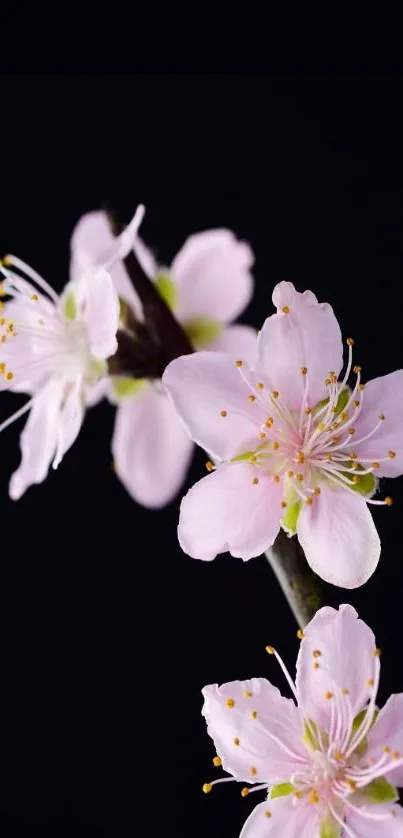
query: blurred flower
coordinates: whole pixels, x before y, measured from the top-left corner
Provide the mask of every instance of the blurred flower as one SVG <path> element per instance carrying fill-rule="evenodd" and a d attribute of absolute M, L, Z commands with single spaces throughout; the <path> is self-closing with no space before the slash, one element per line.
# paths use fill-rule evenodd
<path fill-rule="evenodd" d="M 105 269 L 124 256 L 131 246 L 143 214 L 143 208 L 139 207 L 133 221 L 106 255 L 104 266 L 76 275 L 66 287 L 60 298 L 48 283 L 31 268 L 16 257 L 10 255 L 3 260 L 1 270 L 4 277 L 1 294 L 12 299 L 2 304 L 0 368 L 2 375 L 1 388 L 31 394 L 29 401 L 0 425 L 1 431 L 29 410 L 30 414 L 21 436 L 20 443 L 22 455 L 20 466 L 12 476 L 9 491 L 14 500 L 19 499 L 29 486 L 44 481 L 51 463 L 55 469 L 78 435 L 84 416 L 86 406 L 94 403 L 102 392 L 100 386 L 108 371 L 106 360 L 115 353 L 117 346 L 116 336 L 119 319 L 119 299 L 110 277 Z"/>
<path fill-rule="evenodd" d="M 178 536 L 183 550 L 195 558 L 210 560 L 225 550 L 245 560 L 258 555 L 272 545 L 281 525 L 289 535 L 297 534 L 311 568 L 326 581 L 351 589 L 364 583 L 374 571 L 380 555 L 380 541 L 366 504 L 390 504 L 392 499 L 372 500 L 380 476 L 394 477 L 403 473 L 403 370 L 362 384 L 360 367 L 352 367 L 352 338 L 347 340 L 349 355 L 345 374 L 339 382 L 343 354 L 340 328 L 330 305 L 320 304 L 311 292 L 298 293 L 290 283 L 282 283 L 274 289 L 273 300 L 278 312 L 266 320 L 258 338 L 258 359 L 251 367 L 241 353 L 235 363 L 225 355 L 204 352 L 174 360 L 167 368 L 162 381 L 192 438 L 207 450 L 214 461 L 207 464 L 211 473 L 196 484 L 182 500 Z M 356 378 L 352 389 L 347 384 L 351 370 Z"/>
<path fill-rule="evenodd" d="M 320 609 L 304 631 L 297 662 L 296 685 L 274 647 L 267 647 L 267 651 L 276 656 L 296 700 L 284 698 L 270 682 L 262 678 L 205 687 L 203 691 L 204 699 L 203 712 L 218 755 L 213 762 L 223 767 L 237 781 L 257 784 L 255 788 L 242 790 L 243 796 L 255 791 L 267 791 L 266 800 L 256 806 L 242 830 L 241 838 L 338 838 L 342 834 L 351 838 L 394 838 L 403 835 L 403 811 L 397 803 L 398 797 L 396 786 L 403 786 L 403 694 L 392 695 L 379 713 L 375 705 L 380 673 L 380 651 L 376 647 L 373 633 L 350 605 L 342 605 L 338 611 L 328 607 Z M 229 777 L 204 785 L 203 790 L 208 793 L 216 783 L 227 782 Z"/>
<path fill-rule="evenodd" d="M 241 325 L 230 325 L 248 304 L 253 290 L 253 281 L 250 271 L 254 256 L 246 243 L 238 241 L 229 230 L 219 229 L 199 233 L 188 238 L 169 269 L 161 267 L 141 240 L 136 238 L 132 245 L 138 261 L 182 326 L 195 350 L 204 348 L 227 353 L 234 358 L 240 353 L 246 358 L 253 358 L 256 348 L 256 337 L 253 328 Z M 112 447 L 115 471 L 132 497 L 144 506 L 157 508 L 167 504 L 177 493 L 186 476 L 193 448 L 191 440 L 158 379 L 117 376 L 110 379 L 109 398 L 118 405 Z M 93 212 L 80 219 L 73 233 L 71 245 L 72 276 L 97 264 L 102 264 L 114 240 L 107 217 L 103 212 Z M 122 324 L 128 310 L 141 322 L 143 316 L 139 300 L 123 264 L 117 264 L 110 272 L 122 302 Z"/>

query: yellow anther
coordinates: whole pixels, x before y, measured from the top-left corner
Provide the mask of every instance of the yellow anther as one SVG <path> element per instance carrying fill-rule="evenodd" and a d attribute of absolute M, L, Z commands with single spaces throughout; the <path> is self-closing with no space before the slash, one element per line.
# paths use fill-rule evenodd
<path fill-rule="evenodd" d="M 357 408 L 360 406 L 360 401 L 358 400 L 353 400 L 353 405 L 354 405 L 356 409 Z"/>
<path fill-rule="evenodd" d="M 341 694 L 344 695 L 348 695 L 349 693 L 349 689 L 345 688 L 344 687 L 341 691 Z"/>
<path fill-rule="evenodd" d="M 380 468 L 380 464 L 381 463 L 373 461 L 375 462 L 372 462 L 371 467 L 372 465 L 372 468 L 376 469 Z"/>
<path fill-rule="evenodd" d="M 313 668 L 316 670 L 320 668 L 320 666 L 318 662 L 314 662 L 313 664 Z"/>
<path fill-rule="evenodd" d="M 2 260 L 2 264 L 5 266 L 9 266 L 11 264 L 8 256 L 4 256 Z"/>
<path fill-rule="evenodd" d="M 0 282 L 0 297 L 6 296 L 6 293 L 4 289 L 3 282 Z M 3 263 L 4 265 L 4 260 L 1 260 Z"/>
<path fill-rule="evenodd" d="M 282 508 L 286 508 L 287 506 L 287 502 L 283 500 L 281 502 L 281 506 Z"/>
<path fill-rule="evenodd" d="M 379 657 L 382 653 L 380 648 L 376 647 L 375 647 L 373 651 L 373 655 L 376 657 Z"/>
<path fill-rule="evenodd" d="M 256 396 L 252 394 L 248 395 L 248 400 L 251 404 L 252 403 L 256 400 Z"/>
<path fill-rule="evenodd" d="M 248 698 L 251 698 L 253 694 L 249 691 L 245 689 L 243 692 L 243 695 Z"/>
<path fill-rule="evenodd" d="M 391 755 L 393 759 L 399 759 L 401 756 L 400 752 L 396 751 L 393 751 Z"/>
<path fill-rule="evenodd" d="M 357 785 L 356 782 L 350 779 L 348 779 L 347 778 L 346 783 L 350 788 L 353 792 L 354 791 L 357 789 Z"/>
<path fill-rule="evenodd" d="M 336 751 L 335 755 L 334 753 L 335 758 L 338 762 L 342 762 L 344 759 L 344 754 L 340 751 Z"/>
<path fill-rule="evenodd" d="M 276 652 L 275 651 L 274 647 L 270 646 L 266 646 L 266 652 L 271 655 L 272 655 Z"/>
<path fill-rule="evenodd" d="M 294 475 L 294 471 L 291 469 L 287 471 L 287 473 L 288 477 L 292 478 Z"/>
<path fill-rule="evenodd" d="M 273 448 L 274 450 L 278 450 L 280 447 L 280 446 L 279 442 L 275 441 L 273 444 Z"/>
<path fill-rule="evenodd" d="M 271 394 L 272 398 L 277 399 L 279 396 L 279 392 L 275 390 L 271 392 Z"/>
<path fill-rule="evenodd" d="M 0 326 L 4 326 L 5 325 L 7 321 L 6 322 L 6 318 L 2 317 L 0 319 Z"/>
<path fill-rule="evenodd" d="M 4 363 L 0 363 L 0 375 L 1 375 L 5 372 L 6 364 Z"/>
<path fill-rule="evenodd" d="M 356 429 L 354 428 L 350 428 L 349 427 L 348 432 L 351 436 L 355 434 L 356 433 Z"/>
<path fill-rule="evenodd" d="M 333 371 L 330 375 L 330 379 L 332 384 L 338 383 L 337 382 L 337 377 Z"/>
<path fill-rule="evenodd" d="M 266 433 L 264 432 L 259 432 L 258 434 L 258 438 L 260 438 L 262 440 L 266 438 Z"/>
<path fill-rule="evenodd" d="M 219 756 L 215 756 L 212 761 L 214 766 L 216 767 L 220 767 L 222 765 L 222 761 L 220 757 Z"/>
<path fill-rule="evenodd" d="M 314 490 L 314 495 L 319 496 L 321 493 L 321 489 L 320 487 L 316 487 Z"/>
<path fill-rule="evenodd" d="M 317 793 L 314 789 L 312 789 L 309 794 L 309 802 L 312 804 L 317 804 L 319 801 L 319 797 Z"/>
<path fill-rule="evenodd" d="M 305 637 L 304 633 L 302 629 L 298 629 L 296 634 L 298 639 L 301 640 Z"/>
<path fill-rule="evenodd" d="M 272 479 L 274 483 L 279 483 L 280 481 L 280 477 L 278 475 L 274 475 Z"/>
<path fill-rule="evenodd" d="M 308 407 L 306 407 L 304 411 L 306 415 L 308 415 L 312 414 L 312 408 Z"/>
<path fill-rule="evenodd" d="M 202 788 L 203 792 L 206 794 L 211 792 L 213 787 L 211 783 L 205 783 Z"/>
<path fill-rule="evenodd" d="M 353 367 L 353 372 L 358 375 L 362 370 L 362 367 L 358 365 L 357 365 Z"/>
<path fill-rule="evenodd" d="M 320 657 L 322 654 L 320 650 L 318 649 L 314 649 L 312 653 L 314 658 Z"/>
<path fill-rule="evenodd" d="M 331 384 L 331 381 L 328 377 L 327 379 L 325 379 L 324 383 L 327 387 L 328 386 Z"/>
<path fill-rule="evenodd" d="M 357 454 L 353 452 L 350 452 L 348 455 L 351 460 L 356 460 L 357 458 Z"/>
<path fill-rule="evenodd" d="M 340 418 L 343 422 L 344 421 L 349 418 L 347 417 L 349 416 L 348 411 L 345 411 L 341 413 Z"/>
<path fill-rule="evenodd" d="M 252 480 L 252 484 L 255 485 L 257 485 L 259 482 L 259 478 L 255 477 Z"/>
<path fill-rule="evenodd" d="M 268 429 L 269 428 L 274 424 L 274 420 L 273 417 L 268 417 L 268 418 L 265 423 L 265 425 Z"/>
<path fill-rule="evenodd" d="M 352 482 L 355 484 L 358 484 L 360 482 L 360 478 L 359 475 L 354 474 L 352 478 Z"/>
<path fill-rule="evenodd" d="M 364 384 L 366 383 L 360 383 L 358 387 L 359 390 L 362 391 L 364 390 L 366 385 Z"/>
<path fill-rule="evenodd" d="M 30 298 L 33 301 L 38 301 L 39 298 L 37 294 L 33 293 Z"/>
<path fill-rule="evenodd" d="M 270 810 L 266 810 L 265 812 L 265 816 L 268 818 L 271 818 L 272 816 L 272 814 Z"/>
<path fill-rule="evenodd" d="M 227 416 L 227 412 L 226 410 L 222 410 L 220 413 L 220 414 L 222 417 L 226 417 Z"/>
<path fill-rule="evenodd" d="M 253 720 L 256 719 L 258 714 L 256 710 L 252 710 L 250 714 L 250 718 Z"/>
<path fill-rule="evenodd" d="M 396 457 L 396 453 L 393 451 L 389 450 L 388 452 L 388 456 L 390 459 L 394 459 Z"/>
<path fill-rule="evenodd" d="M 294 793 L 294 795 L 297 799 L 301 799 L 303 797 L 304 793 L 302 791 L 298 790 L 297 789 Z"/>
<path fill-rule="evenodd" d="M 236 366 L 240 368 L 241 366 L 242 368 L 243 362 L 242 360 L 241 360 L 236 360 L 235 363 Z"/>
<path fill-rule="evenodd" d="M 299 452 L 297 456 L 297 463 L 299 464 L 303 464 L 305 459 L 304 453 L 303 452 Z"/>
<path fill-rule="evenodd" d="M 327 691 L 324 695 L 324 697 L 328 700 L 332 699 L 333 697 L 333 693 L 331 691 Z"/>
<path fill-rule="evenodd" d="M 0 299 L 0 310 L 1 312 L 4 308 L 4 304 Z"/>
<path fill-rule="evenodd" d="M 211 461 L 207 461 L 205 464 L 205 466 L 208 472 L 212 472 L 214 469 L 214 465 Z"/>
<path fill-rule="evenodd" d="M 393 504 L 393 500 L 392 497 L 388 496 L 386 497 L 385 497 L 384 501 L 387 506 L 391 506 Z"/>
<path fill-rule="evenodd" d="M 226 700 L 226 704 L 227 708 L 232 709 L 235 707 L 235 701 L 233 698 L 229 698 Z"/>
<path fill-rule="evenodd" d="M 355 342 L 353 338 L 349 337 L 346 342 L 348 346 L 354 346 Z"/>
<path fill-rule="evenodd" d="M 258 772 L 257 768 L 253 766 L 249 768 L 249 771 L 252 776 L 256 776 Z"/>
<path fill-rule="evenodd" d="M 285 315 L 286 314 L 290 313 L 290 309 L 289 306 L 285 305 L 284 307 L 283 305 L 282 311 Z"/>
<path fill-rule="evenodd" d="M 3 334 L 1 338 L 1 342 L 4 343 L 6 342 L 6 335 Z"/>
<path fill-rule="evenodd" d="M 250 458 L 249 457 L 249 461 L 252 465 L 253 464 L 257 462 L 257 458 L 256 455 L 252 454 Z"/>
<path fill-rule="evenodd" d="M 312 505 L 313 503 L 313 499 L 312 497 L 308 497 L 306 500 L 306 505 Z"/>
<path fill-rule="evenodd" d="M 340 442 L 341 437 L 340 436 L 336 436 L 332 438 L 331 442 L 334 444 L 339 444 Z"/>
<path fill-rule="evenodd" d="M 321 432 L 325 431 L 326 425 L 323 423 L 319 423 L 318 428 L 319 431 Z"/>
<path fill-rule="evenodd" d="M 296 479 L 300 482 L 304 481 L 303 480 L 303 474 L 299 473 L 296 474 Z"/>
<path fill-rule="evenodd" d="M 373 687 L 375 682 L 373 678 L 369 678 L 366 683 L 367 687 Z"/>
<path fill-rule="evenodd" d="M 338 408 L 337 407 L 333 407 L 332 409 L 331 407 L 331 412 L 335 413 L 335 415 L 338 411 Z"/>
<path fill-rule="evenodd" d="M 233 741 L 233 742 L 235 746 L 239 746 L 240 744 L 240 739 L 237 737 L 235 737 Z"/>
<path fill-rule="evenodd" d="M 332 462 L 333 460 L 332 455 L 330 454 L 328 454 L 326 458 L 327 462 Z"/>
<path fill-rule="evenodd" d="M 381 413 L 378 418 L 382 421 L 385 420 L 385 414 Z"/>
<path fill-rule="evenodd" d="M 6 373 L 6 377 L 5 375 L 7 381 L 10 381 L 14 378 L 14 374 L 10 371 Z"/>
<path fill-rule="evenodd" d="M 257 385 L 257 389 L 262 390 L 264 389 L 264 385 L 265 386 L 263 382 L 258 382 Z"/>
<path fill-rule="evenodd" d="M 391 753 L 391 748 L 389 746 L 385 746 L 383 749 L 383 752 L 386 753 Z"/>
<path fill-rule="evenodd" d="M 301 374 L 304 376 L 306 376 L 308 372 L 308 370 L 306 366 L 302 366 L 304 367 L 301 367 Z"/>
<path fill-rule="evenodd" d="M 244 797 L 248 796 L 249 794 L 249 789 L 247 787 L 243 787 L 241 791 L 241 796 Z"/>

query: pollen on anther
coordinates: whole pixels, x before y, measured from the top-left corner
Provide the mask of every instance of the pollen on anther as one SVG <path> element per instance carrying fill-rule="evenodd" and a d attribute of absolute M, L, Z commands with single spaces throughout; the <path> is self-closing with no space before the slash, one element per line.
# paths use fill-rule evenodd
<path fill-rule="evenodd" d="M 362 370 L 362 367 L 358 365 L 357 365 L 353 367 L 353 372 L 358 375 Z"/>
<path fill-rule="evenodd" d="M 35 293 L 31 295 L 30 299 L 33 301 L 38 301 L 39 298 L 37 294 L 36 295 Z"/>
<path fill-rule="evenodd" d="M 280 446 L 279 442 L 275 441 L 273 444 L 273 448 L 274 450 L 278 450 L 280 447 Z"/>
<path fill-rule="evenodd" d="M 320 668 L 320 666 L 318 662 L 314 662 L 313 664 L 313 668 L 316 670 Z"/>
<path fill-rule="evenodd" d="M 360 383 L 358 387 L 359 390 L 362 391 L 365 389 L 365 383 Z"/>
<path fill-rule="evenodd" d="M 271 814 L 270 810 L 266 810 L 265 813 L 265 817 L 270 818 L 272 817 L 272 812 Z"/>
<path fill-rule="evenodd" d="M 378 419 L 381 421 L 385 420 L 385 414 L 381 413 L 381 415 L 380 413 Z"/>
<path fill-rule="evenodd" d="M 305 460 L 305 456 L 303 452 L 299 452 L 297 456 L 297 463 L 299 464 L 303 464 Z"/>
<path fill-rule="evenodd" d="M 272 417 L 268 417 L 268 418 L 265 423 L 265 426 L 268 428 L 272 427 L 272 426 L 274 423 L 274 419 Z"/>
<path fill-rule="evenodd" d="M 251 404 L 252 403 L 256 400 L 256 396 L 252 394 L 248 395 L 248 400 Z"/>
<path fill-rule="evenodd" d="M 313 499 L 312 497 L 308 497 L 305 502 L 308 505 L 312 505 L 313 503 Z"/>
<path fill-rule="evenodd" d="M 304 411 L 306 415 L 308 415 L 312 414 L 312 408 L 308 407 L 306 407 Z"/>
<path fill-rule="evenodd" d="M 344 754 L 340 751 L 336 751 L 335 755 L 334 755 L 336 760 L 339 762 L 342 762 L 344 759 Z"/>
<path fill-rule="evenodd" d="M 304 481 L 303 480 L 303 474 L 299 473 L 296 474 L 296 479 L 300 482 Z"/>
<path fill-rule="evenodd" d="M 214 766 L 216 767 L 220 767 L 222 765 L 222 761 L 220 757 L 219 756 L 215 756 L 212 761 Z"/>
<path fill-rule="evenodd" d="M 293 469 L 292 471 L 291 469 L 287 471 L 287 473 L 288 477 L 292 478 L 294 475 Z"/>
<path fill-rule="evenodd" d="M 2 374 L 4 373 L 6 368 L 6 364 L 3 362 L 1 363 L 0 364 L 0 375 L 4 375 Z"/>
<path fill-rule="evenodd" d="M 266 433 L 264 432 L 259 432 L 258 435 L 258 437 L 262 440 L 266 438 Z"/>
<path fill-rule="evenodd" d="M 352 480 L 354 484 L 358 484 L 360 481 L 360 479 L 359 475 L 353 475 Z"/>
<path fill-rule="evenodd" d="M 310 792 L 309 797 L 309 802 L 313 804 L 317 804 L 319 801 L 319 797 L 317 793 L 313 788 Z"/>
<path fill-rule="evenodd" d="M 329 386 L 331 383 L 331 381 L 328 377 L 324 382 L 325 386 Z"/>
<path fill-rule="evenodd" d="M 373 678 L 369 678 L 366 683 L 366 686 L 369 687 L 373 687 L 374 685 L 374 680 Z"/>
<path fill-rule="evenodd" d="M 249 789 L 247 787 L 243 787 L 241 791 L 241 796 L 244 797 L 248 796 L 249 794 Z"/>
<path fill-rule="evenodd" d="M 312 653 L 314 658 L 320 657 L 322 654 L 320 650 L 318 649 L 314 649 Z"/>
<path fill-rule="evenodd" d="M 389 746 L 385 746 L 383 749 L 383 752 L 386 753 L 391 753 L 391 748 Z"/>
<path fill-rule="evenodd" d="M 240 368 L 241 366 L 242 368 L 243 362 L 242 360 L 241 360 L 236 360 L 235 363 L 236 366 Z"/>
<path fill-rule="evenodd" d="M 232 709 L 235 707 L 235 701 L 233 698 L 229 698 L 226 700 L 226 704 L 227 708 Z"/>
<path fill-rule="evenodd" d="M 264 385 L 265 386 L 263 382 L 258 382 L 257 385 L 257 389 L 262 390 L 264 389 Z"/>
<path fill-rule="evenodd" d="M 314 490 L 314 494 L 317 496 L 319 496 L 321 493 L 321 489 L 320 487 L 316 487 Z"/>
<path fill-rule="evenodd" d="M 256 455 L 252 454 L 249 459 L 249 461 L 252 465 L 253 464 L 257 462 L 257 458 Z"/>
<path fill-rule="evenodd" d="M 373 656 L 378 657 L 381 655 L 381 649 L 377 647 L 376 646 L 373 650 Z"/>
<path fill-rule="evenodd" d="M 401 757 L 400 752 L 396 751 L 393 751 L 391 755 L 393 759 L 399 759 Z"/>
<path fill-rule="evenodd" d="M 372 462 L 371 464 L 372 468 L 376 469 L 380 468 L 380 463 L 378 462 Z"/>
<path fill-rule="evenodd" d="M 301 374 L 304 376 L 306 376 L 308 372 L 308 370 L 306 366 L 302 366 L 304 367 L 301 367 Z"/>
<path fill-rule="evenodd" d="M 280 477 L 278 475 L 274 475 L 273 478 L 272 477 L 274 483 L 279 483 L 280 481 Z"/>
<path fill-rule="evenodd" d="M 258 714 L 256 710 L 252 710 L 250 714 L 250 718 L 253 720 L 256 719 Z"/>
<path fill-rule="evenodd" d="M 271 392 L 271 394 L 272 398 L 277 399 L 279 396 L 279 392 L 275 390 Z"/>
<path fill-rule="evenodd" d="M 298 639 L 301 640 L 305 637 L 304 633 L 302 629 L 298 629 L 296 634 Z"/>
<path fill-rule="evenodd" d="M 248 698 L 251 698 L 253 694 L 249 691 L 245 689 L 243 692 L 243 695 Z"/>
<path fill-rule="evenodd" d="M 354 400 L 353 403 L 356 408 L 358 408 L 360 404 L 359 400 Z"/>
<path fill-rule="evenodd" d="M 350 788 L 352 791 L 356 791 L 357 787 L 357 786 L 356 782 L 350 779 L 348 779 L 347 778 L 346 783 Z"/>
<path fill-rule="evenodd" d="M 283 500 L 281 502 L 281 506 L 282 508 L 286 508 L 287 506 L 287 502 Z"/>
<path fill-rule="evenodd" d="M 349 337 L 346 342 L 348 346 L 354 346 L 355 342 L 353 338 Z"/>
<path fill-rule="evenodd" d="M 10 371 L 6 373 L 6 380 L 10 381 L 14 378 L 14 374 Z"/>
<path fill-rule="evenodd" d="M 207 461 L 205 464 L 205 466 L 208 472 L 212 472 L 214 469 L 214 465 L 211 461 Z"/>
<path fill-rule="evenodd" d="M 204 783 L 202 787 L 203 792 L 206 794 L 211 792 L 213 787 L 211 783 Z"/>
<path fill-rule="evenodd" d="M 348 428 L 348 432 L 350 435 L 354 435 L 356 431 L 355 428 L 350 428 L 349 430 Z"/>
<path fill-rule="evenodd" d="M 220 413 L 220 414 L 222 417 L 226 417 L 227 416 L 227 412 L 226 410 L 222 410 Z"/>
<path fill-rule="evenodd" d="M 233 741 L 233 742 L 235 746 L 239 746 L 240 744 L 240 739 L 237 737 L 235 737 Z"/>
<path fill-rule="evenodd" d="M 252 484 L 255 485 L 257 485 L 259 482 L 259 478 L 255 477 L 252 480 Z"/>
<path fill-rule="evenodd" d="M 384 498 L 385 505 L 390 506 L 393 504 L 393 501 L 392 497 L 388 496 Z"/>
<path fill-rule="evenodd" d="M 332 699 L 333 697 L 333 693 L 331 691 L 327 691 L 326 693 L 325 691 L 324 697 L 328 700 Z"/>
<path fill-rule="evenodd" d="M 394 459 L 396 457 L 396 453 L 393 451 L 389 450 L 388 452 L 388 456 L 390 459 Z"/>
<path fill-rule="evenodd" d="M 268 654 L 273 655 L 275 652 L 275 648 L 269 645 L 265 647 Z"/>
<path fill-rule="evenodd" d="M 282 311 L 285 315 L 286 314 L 290 313 L 290 309 L 289 306 L 286 305 L 282 307 Z"/>
<path fill-rule="evenodd" d="M 349 693 L 349 689 L 345 688 L 344 687 L 341 691 L 341 694 L 344 695 L 348 695 Z"/>
<path fill-rule="evenodd" d="M 252 776 L 256 776 L 258 772 L 256 767 L 253 766 L 249 768 L 249 771 Z"/>

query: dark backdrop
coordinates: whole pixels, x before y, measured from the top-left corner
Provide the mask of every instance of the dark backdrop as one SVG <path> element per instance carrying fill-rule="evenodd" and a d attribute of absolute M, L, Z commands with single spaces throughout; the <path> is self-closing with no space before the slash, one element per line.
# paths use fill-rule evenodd
<path fill-rule="evenodd" d="M 144 511 L 131 501 L 111 471 L 112 408 L 105 404 L 89 413 L 79 439 L 58 470 L 16 504 L 7 499 L 8 478 L 19 459 L 17 426 L 1 436 L 0 675 L 0 832 L 6 836 L 127 836 L 170 832 L 182 838 L 236 838 L 255 799 L 241 800 L 238 787 L 223 786 L 206 798 L 200 788 L 216 771 L 211 764 L 214 750 L 201 717 L 201 688 L 207 683 L 264 674 L 283 687 L 281 675 L 264 651 L 266 643 L 275 643 L 291 668 L 297 652 L 296 627 L 263 557 L 245 564 L 226 555 L 207 565 L 182 555 L 176 540 L 178 500 L 161 512 Z M 402 80 L 400 76 L 304 75 L 250 76 L 1 76 L 0 251 L 18 253 L 60 290 L 68 277 L 69 236 L 79 215 L 108 202 L 127 220 L 140 200 L 148 207 L 142 234 L 169 261 L 189 233 L 215 226 L 227 226 L 251 243 L 256 255 L 256 295 L 243 319 L 258 327 L 271 310 L 271 291 L 277 281 L 292 280 L 300 291 L 308 287 L 335 307 L 345 336 L 352 334 L 358 343 L 356 356 L 368 378 L 403 367 L 402 293 L 403 269 L 403 131 L 401 122 Z M 374 515 L 384 546 L 378 570 L 364 589 L 347 594 L 334 590 L 333 602 L 351 601 L 376 632 L 384 652 L 381 698 L 403 689 L 401 642 L 403 625 L 401 536 L 403 481 L 384 485 L 396 502 L 391 509 L 375 508 Z M 1 396 L 1 418 L 18 404 L 18 397 Z M 203 454 L 194 461 L 190 483 L 203 473 Z"/>

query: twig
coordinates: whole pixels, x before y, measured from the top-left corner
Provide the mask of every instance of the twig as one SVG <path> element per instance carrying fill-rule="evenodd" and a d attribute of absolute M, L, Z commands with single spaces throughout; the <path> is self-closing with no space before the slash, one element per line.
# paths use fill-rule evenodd
<path fill-rule="evenodd" d="M 323 589 L 321 581 L 309 567 L 302 549 L 296 537 L 290 538 L 281 530 L 273 545 L 265 554 L 268 561 L 282 589 L 290 608 L 293 613 L 298 625 L 302 629 L 312 618 L 321 604 Z"/>

